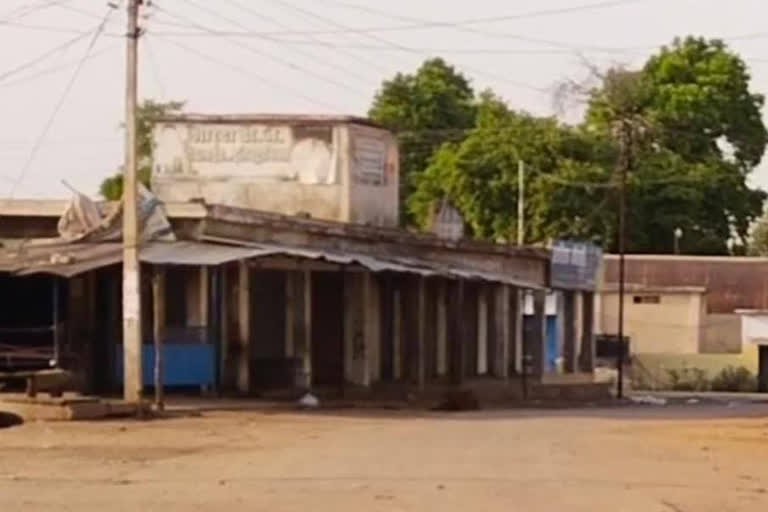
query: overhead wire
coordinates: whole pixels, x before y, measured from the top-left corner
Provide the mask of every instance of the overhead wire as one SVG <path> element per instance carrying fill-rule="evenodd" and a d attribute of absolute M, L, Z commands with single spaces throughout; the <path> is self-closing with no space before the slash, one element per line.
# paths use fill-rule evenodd
<path fill-rule="evenodd" d="M 367 92 L 361 92 L 348 84 L 343 82 L 316 72 L 305 67 L 276 56 L 235 39 L 225 38 L 226 41 L 233 45 L 243 49 L 249 52 L 271 60 L 276 63 L 287 68 L 300 71 L 317 79 L 343 89 L 359 94 L 367 95 Z M 171 17 L 187 23 L 203 31 L 213 31 L 211 28 L 196 22 L 185 16 L 172 12 L 154 2 L 153 7 L 159 11 L 165 13 Z M 188 3 L 198 6 L 196 2 L 189 0 Z M 227 19 L 227 17 L 223 17 L 218 14 L 218 18 Z M 166 37 L 162 39 L 168 40 Z"/>
<path fill-rule="evenodd" d="M 338 64 L 332 59 L 322 58 L 311 52 L 298 48 L 294 48 L 288 47 L 288 49 L 308 59 L 312 62 L 334 70 L 335 71 L 354 78 L 369 87 L 370 83 L 369 77 L 356 72 L 348 66 L 343 66 Z M 280 20 L 260 13 L 235 0 L 223 0 L 238 9 L 260 18 L 261 19 L 279 26 L 286 27 Z M 251 28 L 240 21 L 219 14 L 217 11 L 205 8 L 198 2 L 194 0 L 187 0 L 187 2 L 231 24 L 246 30 Z M 277 42 L 275 38 L 265 37 L 263 39 L 273 43 Z"/>
<path fill-rule="evenodd" d="M 253 70 L 227 62 L 216 57 L 209 55 L 194 48 L 174 40 L 171 38 L 159 35 L 153 32 L 149 32 L 150 38 L 162 40 L 166 43 L 181 49 L 204 60 L 229 69 L 247 77 L 259 79 L 260 84 L 266 83 L 278 88 L 283 91 L 286 91 L 314 105 L 328 108 L 334 112 L 340 112 L 339 107 L 313 97 L 307 95 L 300 91 L 287 86 L 273 79 L 266 75 L 255 72 Z"/>
<path fill-rule="evenodd" d="M 9 13 L 2 19 L 0 19 L 0 24 L 3 24 L 8 21 L 21 19 L 41 10 L 48 9 L 46 8 L 61 6 L 70 3 L 75 0 L 43 0 L 36 4 L 22 6 Z"/>
<path fill-rule="evenodd" d="M 314 30 L 298 30 L 261 32 L 260 35 L 278 36 L 283 35 L 324 35 L 347 34 L 377 33 L 410 31 L 437 28 L 453 28 L 501 22 L 517 19 L 522 19 L 578 11 L 577 7 L 543 11 L 535 11 L 527 13 L 508 15 L 501 15 L 483 18 L 466 19 L 455 21 L 433 21 L 401 16 L 398 20 L 407 22 L 403 25 L 396 25 L 357 27 L 351 27 L 339 26 L 334 29 Z M 581 7 L 581 11 L 588 7 L 595 9 L 601 6 L 635 3 L 648 0 L 615 0 L 608 2 L 602 2 Z M 384 14 L 391 19 L 398 19 L 394 15 L 365 6 L 353 5 L 354 8 L 371 12 L 379 11 L 378 17 Z M 353 7 L 350 3 L 346 7 Z"/>
<path fill-rule="evenodd" d="M 499 75 L 475 68 L 467 66 L 463 66 L 463 68 L 478 75 L 483 75 L 498 81 L 501 81 L 517 87 L 536 91 L 540 93 L 544 92 L 548 92 L 548 89 L 521 82 L 508 79 Z M 359 35 L 397 49 L 404 52 L 430 57 L 432 55 L 387 39 L 373 33 L 361 32 Z M 335 20 L 322 15 L 315 12 L 295 5 L 284 0 L 273 0 L 281 5 L 288 7 L 298 12 L 302 12 L 310 16 L 325 22 L 329 25 L 354 32 L 344 25 Z"/>
<path fill-rule="evenodd" d="M 69 40 L 22 64 L 3 72 L 0 72 L 0 84 L 6 79 L 16 74 L 32 67 L 46 60 L 50 57 L 64 51 L 86 37 L 89 33 L 85 32 Z"/>
<path fill-rule="evenodd" d="M 535 38 L 516 34 L 495 32 L 475 28 L 471 25 L 514 20 L 576 12 L 580 10 L 594 9 L 640 2 L 646 0 L 616 0 L 566 8 L 537 11 L 515 15 L 499 16 L 488 18 L 479 18 L 454 22 L 435 22 L 414 17 L 398 15 L 376 8 L 348 3 L 336 0 L 322 0 L 328 3 L 373 14 L 378 17 L 383 16 L 393 20 L 411 23 L 410 29 L 419 28 L 451 28 L 463 32 L 498 38 L 512 39 L 536 44 L 573 50 L 616 53 L 622 49 L 584 45 L 578 45 L 571 43 Z M 367 31 L 381 32 L 390 30 L 369 29 Z M 403 30 L 403 25 L 397 30 Z"/>
<path fill-rule="evenodd" d="M 8 87 L 24 84 L 43 76 L 51 75 L 63 70 L 69 69 L 80 62 L 81 58 L 76 59 L 61 63 L 28 75 L 26 75 L 16 79 L 0 83 L 0 89 Z M 83 60 L 86 62 L 91 61 L 117 47 L 119 43 L 115 43 L 92 53 Z"/>
<path fill-rule="evenodd" d="M 57 101 L 51 114 L 48 118 L 41 132 L 35 141 L 27 158 L 12 186 L 8 197 L 13 198 L 18 187 L 24 179 L 34 161 L 58 115 L 65 103 L 68 96 L 75 84 L 81 72 L 88 57 L 91 53 L 103 31 L 114 9 L 110 6 L 102 20 L 94 30 L 93 34 L 84 54 L 58 100 Z"/>
<path fill-rule="evenodd" d="M 224 0 L 242 10 L 260 19 L 274 24 L 283 29 L 290 29 L 289 25 L 282 22 L 278 19 L 264 14 L 238 0 Z M 384 67 L 376 65 L 376 63 L 370 59 L 359 55 L 350 51 L 339 51 L 340 49 L 336 48 L 338 54 L 344 55 L 353 60 L 367 67 L 372 67 L 382 71 L 387 71 Z M 309 44 L 320 46 L 325 46 L 323 40 L 316 36 L 309 34 L 307 36 Z M 271 41 L 283 44 L 285 43 L 277 38 L 270 38 Z M 349 74 L 349 68 L 345 70 Z"/>

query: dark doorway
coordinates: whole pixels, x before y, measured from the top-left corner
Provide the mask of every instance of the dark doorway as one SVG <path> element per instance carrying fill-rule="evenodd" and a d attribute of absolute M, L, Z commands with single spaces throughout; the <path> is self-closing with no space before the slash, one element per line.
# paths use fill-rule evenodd
<path fill-rule="evenodd" d="M 251 366 L 252 384 L 255 389 L 274 389 L 290 385 L 293 375 L 286 356 L 285 342 L 286 338 L 286 275 L 284 271 L 268 270 L 258 270 L 251 273 L 251 322 Z"/>
<path fill-rule="evenodd" d="M 344 274 L 340 272 L 312 272 L 312 295 L 312 339 L 311 343 L 312 361 L 312 378 L 315 385 L 322 387 L 333 387 L 342 388 L 344 377 Z"/>

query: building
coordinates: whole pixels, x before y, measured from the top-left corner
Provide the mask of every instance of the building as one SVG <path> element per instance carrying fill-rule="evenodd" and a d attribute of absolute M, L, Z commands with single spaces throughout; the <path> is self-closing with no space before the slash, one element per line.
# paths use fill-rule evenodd
<path fill-rule="evenodd" d="M 152 385 L 156 340 L 162 348 L 165 386 L 200 387 L 243 394 L 290 393 L 310 389 L 317 393 L 371 395 L 441 392 L 450 386 L 478 386 L 497 398 L 516 397 L 525 392 L 586 394 L 606 392 L 594 384 L 593 289 L 563 288 L 562 341 L 567 388 L 553 376 L 546 340 L 545 296 L 551 278 L 550 253 L 546 250 L 442 238 L 395 229 L 398 211 L 396 153 L 390 134 L 366 121 L 344 118 L 237 116 L 183 116 L 158 121 L 153 186 L 174 236 L 174 241 L 147 240 L 142 246 L 144 334 L 143 384 Z M 122 374 L 120 245 L 105 223 L 120 216 L 115 204 L 100 205 L 105 221 L 72 240 L 58 237 L 59 220 L 68 203 L 45 201 L 0 201 L 0 300 L 11 305 L 0 318 L 0 361 L 61 365 L 75 372 L 84 391 L 105 392 L 119 388 Z M 531 295 L 531 315 L 525 330 L 520 296 Z"/>
<path fill-rule="evenodd" d="M 155 154 L 152 189 L 162 201 L 182 202 L 203 199 L 210 204 L 218 204 L 293 215 L 309 215 L 319 219 L 391 227 L 398 227 L 399 159 L 396 141 L 391 133 L 366 119 L 345 116 L 205 115 L 187 114 L 158 120 L 154 132 Z"/>
<path fill-rule="evenodd" d="M 728 366 L 743 366 L 765 377 L 768 372 L 768 343 L 761 333 L 761 311 L 768 309 L 768 280 L 762 277 L 768 275 L 768 258 L 659 255 L 627 255 L 625 269 L 625 333 L 630 339 L 630 350 L 635 359 L 652 373 L 659 373 L 655 367 L 673 368 L 677 366 L 699 367 L 713 374 Z M 618 323 L 618 256 L 610 255 L 605 257 L 603 282 L 596 306 L 596 333 L 616 335 Z"/>

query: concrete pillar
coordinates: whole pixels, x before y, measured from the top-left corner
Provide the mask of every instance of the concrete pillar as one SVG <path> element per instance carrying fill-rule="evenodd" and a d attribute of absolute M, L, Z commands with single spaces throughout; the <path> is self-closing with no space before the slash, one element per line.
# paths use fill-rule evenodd
<path fill-rule="evenodd" d="M 576 292 L 572 291 L 562 291 L 562 302 L 563 347 L 564 369 L 565 373 L 574 373 L 578 371 L 578 353 L 577 330 L 576 301 Z"/>
<path fill-rule="evenodd" d="M 445 377 L 448 373 L 448 316 L 447 309 L 448 305 L 447 290 L 447 283 L 443 281 L 439 283 L 437 291 L 437 300 L 436 309 L 437 315 L 436 338 L 436 365 L 438 377 Z"/>
<path fill-rule="evenodd" d="M 378 382 L 381 378 L 381 312 L 379 280 L 375 274 L 371 273 L 365 273 L 363 284 L 363 299 L 365 314 L 365 334 L 368 371 L 370 382 Z"/>
<path fill-rule="evenodd" d="M 295 322 L 297 326 L 296 339 L 296 356 L 300 358 L 301 364 L 300 376 L 297 380 L 297 386 L 302 389 L 311 390 L 312 386 L 312 284 L 311 271 L 305 270 L 300 273 L 301 277 L 297 287 L 298 292 L 301 297 L 300 301 L 300 305 L 295 316 Z"/>
<path fill-rule="evenodd" d="M 458 385 L 463 384 L 465 375 L 465 360 L 466 356 L 465 343 L 465 327 L 463 319 L 464 306 L 465 284 L 463 280 L 458 280 L 453 287 L 450 307 L 451 315 L 451 354 L 452 364 L 451 375 L 453 384 Z"/>
<path fill-rule="evenodd" d="M 250 341 L 251 337 L 250 306 L 250 269 L 245 261 L 239 261 L 238 287 L 237 291 L 238 297 L 238 342 L 239 346 L 237 368 L 237 388 L 239 392 L 246 393 L 250 391 L 250 361 L 251 345 Z"/>
<path fill-rule="evenodd" d="M 513 288 L 510 292 L 511 296 L 510 309 L 510 319 L 511 339 L 510 356 L 512 359 L 512 367 L 515 373 L 519 375 L 523 373 L 524 341 L 524 307 L 525 293 L 523 289 L 519 288 Z"/>
<path fill-rule="evenodd" d="M 498 378 L 503 379 L 507 379 L 509 375 L 510 361 L 510 347 L 512 334 L 511 325 L 512 319 L 510 310 L 511 302 L 510 286 L 501 284 L 495 287 L 496 300 L 494 302 L 494 311 L 493 320 L 495 323 L 495 333 L 496 339 L 494 345 L 495 352 L 493 359 L 493 375 Z"/>
<path fill-rule="evenodd" d="M 548 360 L 546 324 L 546 292 L 542 290 L 537 290 L 533 292 L 533 327 L 531 330 L 531 338 L 528 343 L 528 354 L 531 359 L 531 369 L 533 374 L 541 376 L 548 372 Z"/>
<path fill-rule="evenodd" d="M 488 374 L 488 303 L 487 290 L 485 286 L 481 284 L 478 289 L 477 312 L 477 364 L 476 369 L 479 376 Z"/>
<path fill-rule="evenodd" d="M 426 281 L 426 277 L 420 276 L 416 284 L 417 290 L 417 339 L 416 356 L 417 360 L 416 369 L 416 383 L 419 390 L 424 390 L 426 383 L 426 342 L 427 328 Z"/>
<path fill-rule="evenodd" d="M 228 276 L 227 265 L 220 267 L 220 294 L 219 298 L 220 316 L 220 329 L 219 352 L 220 356 L 219 365 L 219 380 L 218 385 L 220 388 L 231 384 L 228 360 L 228 355 L 230 351 L 229 328 L 229 323 L 230 285 Z"/>
<path fill-rule="evenodd" d="M 373 331 L 378 329 L 375 312 L 372 311 L 373 293 L 372 274 L 368 272 L 359 273 L 355 272 L 345 274 L 344 283 L 345 290 L 344 297 L 344 335 L 345 339 L 344 360 L 345 381 L 359 386 L 368 387 L 371 382 L 371 354 L 374 337 L 379 338 Z"/>
<path fill-rule="evenodd" d="M 393 353 L 392 357 L 393 373 L 393 379 L 397 381 L 403 378 L 402 352 L 403 330 L 402 297 L 402 293 L 399 282 L 397 282 L 393 291 Z"/>
<path fill-rule="evenodd" d="M 311 278 L 309 271 L 298 271 L 286 272 L 286 357 L 295 358 L 298 362 L 294 384 L 297 389 L 309 389 L 311 369 Z"/>
<path fill-rule="evenodd" d="M 593 327 L 594 323 L 595 293 L 591 292 L 582 292 L 582 329 L 581 338 L 582 336 L 581 351 L 579 357 L 579 361 L 582 372 L 590 373 L 594 372 L 596 364 L 596 347 Z"/>

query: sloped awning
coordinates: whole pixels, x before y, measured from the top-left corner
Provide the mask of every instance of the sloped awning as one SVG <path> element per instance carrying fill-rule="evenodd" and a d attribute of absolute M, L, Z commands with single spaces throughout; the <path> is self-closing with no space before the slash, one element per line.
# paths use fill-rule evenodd
<path fill-rule="evenodd" d="M 189 241 L 151 242 L 144 245 L 139 256 L 143 263 L 162 265 L 216 266 L 231 262 L 273 256 L 285 256 L 303 259 L 320 260 L 343 265 L 358 265 L 373 272 L 387 272 L 411 274 L 427 277 L 439 276 L 451 279 L 463 279 L 502 283 L 532 289 L 541 289 L 539 285 L 518 279 L 513 276 L 468 269 L 431 261 L 393 256 L 380 257 L 343 251 L 331 251 L 297 247 L 280 244 L 227 245 L 220 243 Z M 122 244 L 111 242 L 95 243 L 30 245 L 19 248 L 0 248 L 0 271 L 22 276 L 37 274 L 48 274 L 70 278 L 89 271 L 122 263 Z"/>

